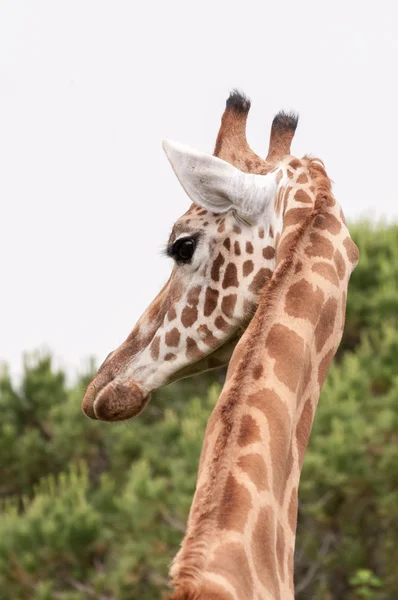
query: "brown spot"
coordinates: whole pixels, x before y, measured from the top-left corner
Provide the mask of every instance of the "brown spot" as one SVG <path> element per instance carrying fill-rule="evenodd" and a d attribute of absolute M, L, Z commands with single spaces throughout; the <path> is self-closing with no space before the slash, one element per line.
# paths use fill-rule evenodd
<path fill-rule="evenodd" d="M 285 546 L 284 531 L 280 523 L 278 521 L 277 528 L 276 547 L 277 563 L 280 577 L 283 581 L 284 577 L 284 566 L 285 550 Z"/>
<path fill-rule="evenodd" d="M 289 226 L 296 225 L 303 222 L 308 216 L 312 210 L 309 206 L 304 208 L 293 208 L 287 211 L 284 217 L 283 224 L 285 229 Z"/>
<path fill-rule="evenodd" d="M 233 587 L 236 592 L 238 598 L 253 598 L 253 583 L 249 564 L 244 546 L 237 542 L 228 542 L 218 547 L 215 552 L 214 558 L 209 565 L 208 570 L 212 573 L 218 574 L 225 578 Z M 225 590 L 214 595 L 207 592 L 199 594 L 207 600 L 222 600 L 226 599 Z"/>
<path fill-rule="evenodd" d="M 297 398 L 297 405 L 299 405 L 302 398 L 302 394 L 306 389 L 311 380 L 313 371 L 312 366 L 311 356 L 310 355 L 311 353 L 307 345 L 306 352 L 305 365 L 304 370 L 301 390 L 301 395 L 299 394 Z"/>
<path fill-rule="evenodd" d="M 242 233 L 242 229 L 238 225 L 234 224 L 233 229 L 234 232 L 238 234 L 241 234 Z"/>
<path fill-rule="evenodd" d="M 235 480 L 232 474 L 229 474 L 226 483 L 221 504 L 222 508 L 219 512 L 218 517 L 218 524 L 221 529 L 233 530 L 238 531 L 243 533 L 244 527 L 246 523 L 248 513 L 252 506 L 250 494 L 246 488 Z"/>
<path fill-rule="evenodd" d="M 196 307 L 185 306 L 182 312 L 181 319 L 183 326 L 187 328 L 188 327 L 192 326 L 196 321 L 198 317 L 198 311 Z"/>
<path fill-rule="evenodd" d="M 160 344 L 160 336 L 156 336 L 153 340 L 151 344 L 150 349 L 151 356 L 155 361 L 157 360 L 159 356 Z"/>
<path fill-rule="evenodd" d="M 357 247 L 350 237 L 347 237 L 343 242 L 343 244 L 346 250 L 348 258 L 353 264 L 357 263 L 359 259 L 359 252 Z"/>
<path fill-rule="evenodd" d="M 254 264 L 252 260 L 248 260 L 243 263 L 243 276 L 245 277 L 249 275 L 253 270 L 254 268 Z"/>
<path fill-rule="evenodd" d="M 167 316 L 169 321 L 171 321 L 175 319 L 176 317 L 176 311 L 174 307 L 172 306 L 171 306 L 168 311 Z"/>
<path fill-rule="evenodd" d="M 223 244 L 225 248 L 229 251 L 231 246 L 230 238 L 228 237 L 224 240 Z"/>
<path fill-rule="evenodd" d="M 298 423 L 296 431 L 296 439 L 298 452 L 300 471 L 303 464 L 304 458 L 308 443 L 309 438 L 311 431 L 313 420 L 314 413 L 313 410 L 311 400 L 312 399 L 308 398 L 305 404 Z"/>
<path fill-rule="evenodd" d="M 205 294 L 204 311 L 204 315 L 207 317 L 211 315 L 215 309 L 218 303 L 219 291 L 207 286 Z"/>
<path fill-rule="evenodd" d="M 255 380 L 258 380 L 262 376 L 264 369 L 262 364 L 260 363 L 258 363 L 253 369 L 253 376 Z"/>
<path fill-rule="evenodd" d="M 279 466 L 286 464 L 290 443 L 291 432 L 289 412 L 286 406 L 275 391 L 265 388 L 249 396 L 247 401 L 249 406 L 255 407 L 262 411 L 267 420 L 269 429 L 271 458 L 273 469 L 273 483 L 275 496 L 278 500 L 284 490 L 283 487 L 286 482 L 284 469 Z"/>
<path fill-rule="evenodd" d="M 206 214 L 209 212 L 205 209 L 201 209 L 203 210 L 199 210 L 198 215 L 201 216 Z"/>
<path fill-rule="evenodd" d="M 264 238 L 264 228 L 262 227 L 260 227 L 258 232 L 259 238 L 262 238 L 260 239 Z"/>
<path fill-rule="evenodd" d="M 313 285 L 304 278 L 293 284 L 288 290 L 285 301 L 285 311 L 290 316 L 310 320 L 314 325 L 318 322 L 319 315 L 324 299 L 324 294 L 322 290 L 316 286 L 314 291 Z"/>
<path fill-rule="evenodd" d="M 220 270 L 225 261 L 224 256 L 220 253 L 219 253 L 212 266 L 211 273 L 211 277 L 213 280 L 218 282 L 220 278 Z"/>
<path fill-rule="evenodd" d="M 235 255 L 239 256 L 241 253 L 240 245 L 238 241 L 235 241 L 234 244 L 234 249 Z"/>
<path fill-rule="evenodd" d="M 190 289 L 187 296 L 187 303 L 193 306 L 197 306 L 199 302 L 199 298 L 201 290 L 201 286 L 197 286 L 195 287 Z"/>
<path fill-rule="evenodd" d="M 333 256 L 334 250 L 333 245 L 329 240 L 319 233 L 314 232 L 310 234 L 310 243 L 305 249 L 305 253 L 310 257 L 321 257 L 331 259 Z"/>
<path fill-rule="evenodd" d="M 301 271 L 303 267 L 303 264 L 300 260 L 296 262 L 294 273 L 297 274 Z"/>
<path fill-rule="evenodd" d="M 289 447 L 286 461 L 285 466 L 285 477 L 284 475 L 285 484 L 289 479 L 290 475 L 292 472 L 294 464 L 294 460 L 292 443 L 289 443 Z"/>
<path fill-rule="evenodd" d="M 297 190 L 294 197 L 296 201 L 304 203 L 308 203 L 312 204 L 312 200 L 308 193 L 301 189 Z M 298 180 L 304 175 L 306 181 L 307 177 L 303 174 L 298 178 L 297 182 L 302 183 Z"/>
<path fill-rule="evenodd" d="M 265 248 L 263 248 L 262 253 L 264 258 L 268 260 L 273 259 L 275 256 L 275 250 L 272 246 L 268 246 Z"/>
<path fill-rule="evenodd" d="M 301 167 L 302 165 L 301 161 L 298 159 L 292 159 L 294 160 L 290 161 L 289 166 L 293 168 L 291 169 L 297 169 Z"/>
<path fill-rule="evenodd" d="M 259 427 L 257 423 L 251 416 L 246 414 L 242 418 L 238 439 L 238 443 L 241 447 L 257 442 L 261 442 L 261 435 Z"/>
<path fill-rule="evenodd" d="M 271 507 L 264 507 L 259 513 L 257 521 L 255 525 L 252 540 L 252 553 L 257 575 L 271 597 L 276 600 L 279 596 L 278 593 L 278 585 L 275 546 L 276 542 L 275 537 L 275 525 L 273 512 Z"/>
<path fill-rule="evenodd" d="M 252 254 L 253 252 L 253 246 L 251 242 L 247 241 L 246 244 L 246 251 L 247 253 Z"/>
<path fill-rule="evenodd" d="M 279 380 L 285 384 L 292 392 L 296 391 L 300 376 L 303 362 L 304 344 L 303 339 L 294 331 L 283 325 L 276 324 L 271 327 L 266 342 L 269 355 L 275 359 L 274 371 Z"/>
<path fill-rule="evenodd" d="M 319 387 L 321 388 L 325 380 L 330 363 L 335 353 L 335 349 L 331 349 L 325 356 L 322 360 L 319 366 L 318 373 L 318 379 Z"/>
<path fill-rule="evenodd" d="M 336 268 L 337 273 L 340 280 L 344 280 L 343 279 L 345 275 L 346 269 L 343 257 L 339 250 L 337 248 L 334 255 L 334 261 Z"/>
<path fill-rule="evenodd" d="M 172 330 L 166 333 L 165 337 L 165 341 L 167 346 L 175 347 L 178 346 L 180 339 L 180 333 L 178 329 L 177 328 L 173 328 Z"/>
<path fill-rule="evenodd" d="M 238 461 L 238 467 L 248 475 L 259 491 L 263 490 L 268 489 L 269 485 L 268 483 L 267 468 L 264 460 L 260 454 L 247 454 L 240 457 Z"/>
<path fill-rule="evenodd" d="M 250 291 L 256 294 L 263 288 L 265 284 L 272 276 L 272 271 L 267 268 L 261 268 L 257 273 L 249 287 Z"/>
<path fill-rule="evenodd" d="M 308 182 L 308 178 L 306 174 L 304 172 L 300 174 L 297 179 L 297 183 L 302 184 L 304 184 Z M 303 201 L 302 199 L 301 201 Z"/>
<path fill-rule="evenodd" d="M 297 519 L 298 503 L 297 490 L 295 487 L 292 491 L 291 497 L 288 510 L 288 521 L 292 531 L 294 532 L 296 531 Z"/>
<path fill-rule="evenodd" d="M 225 271 L 224 278 L 222 283 L 222 287 L 225 289 L 229 287 L 239 287 L 237 268 L 235 264 L 230 262 L 227 266 Z"/>
<path fill-rule="evenodd" d="M 215 324 L 216 328 L 224 332 L 228 332 L 229 328 L 229 324 L 228 323 L 222 316 L 218 316 L 215 320 Z"/>
<path fill-rule="evenodd" d="M 270 238 L 273 238 L 274 236 L 273 228 L 271 225 L 269 229 L 269 234 Z"/>
<path fill-rule="evenodd" d="M 222 310 L 228 317 L 232 317 L 234 313 L 234 311 L 236 304 L 237 298 L 237 294 L 229 294 L 231 295 L 224 296 L 221 306 Z"/>
<path fill-rule="evenodd" d="M 225 229 L 225 219 L 222 219 L 220 222 L 219 226 L 217 230 L 219 233 L 223 233 Z"/>
<path fill-rule="evenodd" d="M 329 298 L 322 309 L 320 317 L 317 326 L 315 330 L 315 336 L 316 348 L 317 352 L 321 351 L 325 344 L 332 334 L 334 329 L 335 322 L 337 310 L 337 300 L 334 298 Z"/>
<path fill-rule="evenodd" d="M 208 220 L 207 222 L 206 220 L 203 224 L 204 227 L 208 226 L 209 224 Z"/>
<path fill-rule="evenodd" d="M 189 360 L 195 360 L 199 359 L 202 355 L 196 343 L 192 338 L 188 337 L 187 339 L 186 346 L 186 355 Z"/>
<path fill-rule="evenodd" d="M 328 230 L 332 234 L 334 235 L 339 233 L 341 229 L 341 224 L 335 216 L 330 213 L 324 213 L 317 216 L 314 221 L 314 227 L 324 230 Z"/>
<path fill-rule="evenodd" d="M 167 353 L 164 358 L 165 361 L 171 361 L 176 359 L 176 355 L 172 353 Z"/>
<path fill-rule="evenodd" d="M 277 400 L 281 401 L 277 393 L 267 388 L 263 388 L 263 389 L 250 395 L 247 400 L 248 405 L 257 408 L 263 412 L 266 417 L 268 417 L 267 407 L 268 403 L 276 402 Z"/>
<path fill-rule="evenodd" d="M 312 265 L 312 271 L 313 271 L 337 286 L 339 285 L 339 280 L 337 276 L 335 268 L 331 264 L 324 262 L 320 262 Z"/>
<path fill-rule="evenodd" d="M 203 324 L 198 327 L 197 331 L 201 336 L 202 341 L 208 345 L 208 346 L 213 347 L 217 346 L 219 344 L 219 340 L 215 337 L 209 328 L 204 324 Z M 204 334 L 204 337 L 202 337 L 202 334 Z"/>

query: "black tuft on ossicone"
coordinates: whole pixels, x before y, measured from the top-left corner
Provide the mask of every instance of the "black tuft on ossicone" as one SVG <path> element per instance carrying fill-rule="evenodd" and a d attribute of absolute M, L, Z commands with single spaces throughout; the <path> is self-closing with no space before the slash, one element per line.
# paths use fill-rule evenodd
<path fill-rule="evenodd" d="M 231 92 L 226 102 L 226 108 L 234 111 L 240 113 L 246 113 L 249 111 L 251 104 L 250 100 L 246 97 L 243 93 L 236 89 L 231 91 Z"/>
<path fill-rule="evenodd" d="M 276 115 L 273 120 L 272 126 L 272 130 L 282 133 L 290 131 L 294 133 L 297 127 L 298 122 L 299 118 L 299 115 L 293 112 L 289 112 L 279 111 Z"/>

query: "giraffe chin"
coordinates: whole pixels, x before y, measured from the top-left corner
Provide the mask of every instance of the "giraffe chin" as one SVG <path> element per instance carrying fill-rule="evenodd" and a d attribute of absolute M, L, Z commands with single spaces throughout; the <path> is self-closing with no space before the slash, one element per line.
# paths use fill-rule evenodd
<path fill-rule="evenodd" d="M 138 415 L 145 407 L 150 399 L 150 394 L 145 394 L 138 384 L 133 381 L 126 381 L 120 382 L 114 380 L 110 382 L 93 398 L 86 394 L 82 406 L 84 414 L 93 419 L 111 422 L 120 421 L 130 419 Z"/>

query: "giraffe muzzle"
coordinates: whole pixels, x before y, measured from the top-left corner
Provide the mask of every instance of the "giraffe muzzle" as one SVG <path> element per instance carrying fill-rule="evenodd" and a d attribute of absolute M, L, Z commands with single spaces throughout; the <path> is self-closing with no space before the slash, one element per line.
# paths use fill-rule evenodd
<path fill-rule="evenodd" d="M 115 379 L 107 383 L 102 387 L 95 377 L 88 387 L 82 402 L 82 409 L 85 415 L 92 419 L 107 421 L 120 421 L 129 419 L 138 415 L 145 407 L 149 401 L 150 395 L 144 392 L 140 386 L 132 380 L 127 380 L 119 381 Z"/>

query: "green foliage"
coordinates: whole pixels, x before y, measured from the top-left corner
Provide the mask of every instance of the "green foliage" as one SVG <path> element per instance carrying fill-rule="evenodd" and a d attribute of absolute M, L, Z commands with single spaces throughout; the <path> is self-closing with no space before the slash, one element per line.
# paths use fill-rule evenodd
<path fill-rule="evenodd" d="M 167 569 L 180 544 L 195 484 L 199 456 L 205 426 L 220 389 L 219 372 L 180 382 L 157 392 L 145 413 L 132 423 L 108 425 L 83 418 L 80 403 L 88 374 L 71 388 L 66 385 L 64 374 L 53 369 L 50 357 L 35 356 L 25 360 L 25 370 L 20 387 L 15 386 L 5 370 L 0 379 L 0 600 L 107 600 L 159 600 L 167 589 Z M 353 237 L 360 249 L 361 259 L 350 284 L 346 328 L 338 358 L 329 371 L 315 420 L 301 480 L 296 565 L 297 599 L 332 600 L 392 600 L 397 597 L 398 527 L 398 322 L 398 226 L 374 229 L 363 223 L 353 228 Z"/>

